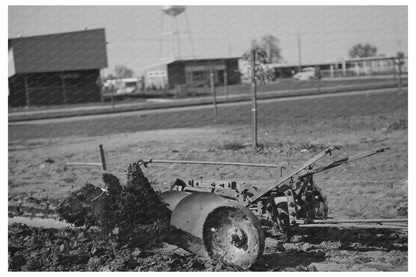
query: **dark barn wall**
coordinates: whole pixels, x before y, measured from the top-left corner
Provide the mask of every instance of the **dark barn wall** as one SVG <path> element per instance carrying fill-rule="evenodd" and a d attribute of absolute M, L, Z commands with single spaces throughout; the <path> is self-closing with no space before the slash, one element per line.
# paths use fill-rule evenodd
<path fill-rule="evenodd" d="M 9 92 L 10 90 L 9 103 L 13 106 L 24 106 L 28 104 L 31 106 L 42 105 L 81 103 L 84 102 L 94 102 L 100 100 L 100 89 L 97 84 L 97 80 L 100 75 L 98 69 L 93 70 L 71 71 L 62 72 L 32 73 L 21 75 L 17 75 L 9 78 Z M 26 103 L 25 86 L 25 76 L 26 78 L 29 97 L 29 103 Z M 65 79 L 63 84 L 62 76 Z"/>
<path fill-rule="evenodd" d="M 242 83 L 241 82 L 241 74 L 238 65 L 238 59 L 230 59 L 226 60 L 227 80 L 229 85 L 238 84 Z"/>
<path fill-rule="evenodd" d="M 180 85 L 185 84 L 185 66 L 184 62 L 173 62 L 173 63 L 167 65 L 168 77 L 168 84 L 169 88 L 173 88 L 177 85 Z"/>
<path fill-rule="evenodd" d="M 19 74 L 13 76 L 8 79 L 9 91 L 9 93 L 8 102 L 10 106 L 26 106 L 26 101 L 25 90 L 24 79 L 23 75 Z"/>
<path fill-rule="evenodd" d="M 29 97 L 28 101 L 28 105 L 31 106 L 44 105 L 59 104 L 63 103 L 63 99 L 62 88 L 61 80 L 59 76 L 59 72 L 53 72 L 49 73 L 36 73 L 24 74 L 27 79 L 27 88 Z"/>
<path fill-rule="evenodd" d="M 96 70 L 83 71 L 81 74 L 80 71 L 75 72 L 80 74 L 79 78 L 69 79 L 65 79 L 65 84 L 67 96 L 67 103 L 72 103 L 95 102 L 100 101 L 101 97 L 100 92 L 100 88 L 97 83 L 98 77 L 99 79 L 100 73 L 98 69 Z"/>

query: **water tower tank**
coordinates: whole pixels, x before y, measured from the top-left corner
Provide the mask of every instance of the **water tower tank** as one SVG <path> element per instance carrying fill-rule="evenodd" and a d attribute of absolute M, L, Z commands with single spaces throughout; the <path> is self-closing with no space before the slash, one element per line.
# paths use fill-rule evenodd
<path fill-rule="evenodd" d="M 168 15 L 174 17 L 180 14 L 185 11 L 185 6 L 173 5 L 171 6 L 164 6 L 162 7 L 162 11 Z"/>

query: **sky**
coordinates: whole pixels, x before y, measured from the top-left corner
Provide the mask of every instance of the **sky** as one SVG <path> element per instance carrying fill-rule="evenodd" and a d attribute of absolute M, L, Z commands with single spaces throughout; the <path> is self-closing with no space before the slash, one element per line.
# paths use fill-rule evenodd
<path fill-rule="evenodd" d="M 186 58 L 239 57 L 249 48 L 251 41 L 265 35 L 272 35 L 278 38 L 282 56 L 286 63 L 298 64 L 300 48 L 302 63 L 323 62 L 348 57 L 348 50 L 357 43 L 370 43 L 378 48 L 378 53 L 390 56 L 400 51 L 408 54 L 408 6 L 187 6 L 185 14 L 177 15 L 176 22 L 180 33 L 181 57 Z M 105 28 L 109 68 L 105 72 L 111 73 L 116 65 L 124 65 L 134 70 L 137 75 L 147 67 L 161 62 L 161 58 L 179 56 L 175 38 L 167 35 L 161 37 L 162 29 L 164 33 L 171 31 L 175 23 L 174 19 L 162 13 L 161 6 L 8 6 L 8 37 L 27 36 L 100 28 Z M 191 44 L 195 49 L 193 56 Z M 300 47 L 297 46 L 300 38 Z"/>

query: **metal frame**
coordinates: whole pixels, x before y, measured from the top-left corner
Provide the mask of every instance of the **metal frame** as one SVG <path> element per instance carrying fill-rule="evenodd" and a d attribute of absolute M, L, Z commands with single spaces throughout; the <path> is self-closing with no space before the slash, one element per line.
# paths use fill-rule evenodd
<path fill-rule="evenodd" d="M 365 228 L 381 228 L 407 230 L 407 219 L 360 219 L 338 220 L 328 219 L 327 213 L 328 209 L 325 197 L 314 181 L 314 175 L 348 163 L 384 152 L 391 149 L 387 147 L 360 153 L 337 160 L 323 166 L 313 167 L 317 162 L 339 148 L 335 147 L 328 147 L 298 167 L 292 169 L 287 175 L 283 176 L 274 184 L 255 192 L 244 190 L 234 182 L 228 182 L 228 185 L 224 185 L 227 181 L 222 182 L 214 181 L 206 185 L 198 185 L 200 181 L 190 180 L 187 185 L 183 182 L 175 183 L 170 190 L 174 189 L 191 192 L 197 192 L 203 190 L 217 193 L 217 187 L 236 192 L 237 196 L 222 195 L 223 197 L 235 200 L 248 208 L 259 218 L 278 228 L 287 234 L 293 233 L 297 228 L 322 227 Z M 241 163 L 233 162 L 202 161 L 182 160 L 139 159 L 138 163 L 146 168 L 150 163 L 161 164 L 190 164 L 259 167 L 276 169 L 280 167 L 275 164 Z M 101 166 L 104 171 L 106 166 L 103 147 L 100 145 L 102 163 L 92 163 L 72 162 L 66 164 L 73 166 Z M 277 207 L 278 203 L 282 204 L 282 197 L 286 198 L 283 209 Z M 282 176 L 282 169 L 287 167 L 281 166 L 280 171 Z"/>

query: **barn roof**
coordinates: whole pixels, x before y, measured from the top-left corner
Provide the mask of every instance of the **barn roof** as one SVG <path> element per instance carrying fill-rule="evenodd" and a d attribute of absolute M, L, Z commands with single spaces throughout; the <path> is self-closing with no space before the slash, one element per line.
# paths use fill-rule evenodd
<path fill-rule="evenodd" d="M 105 29 L 96 29 L 63 33 L 25 37 L 13 38 L 8 40 L 9 48 L 12 50 L 15 69 L 15 73 L 30 73 L 43 72 L 66 71 L 76 70 L 99 69 L 107 67 L 107 55 L 106 50 Z"/>

